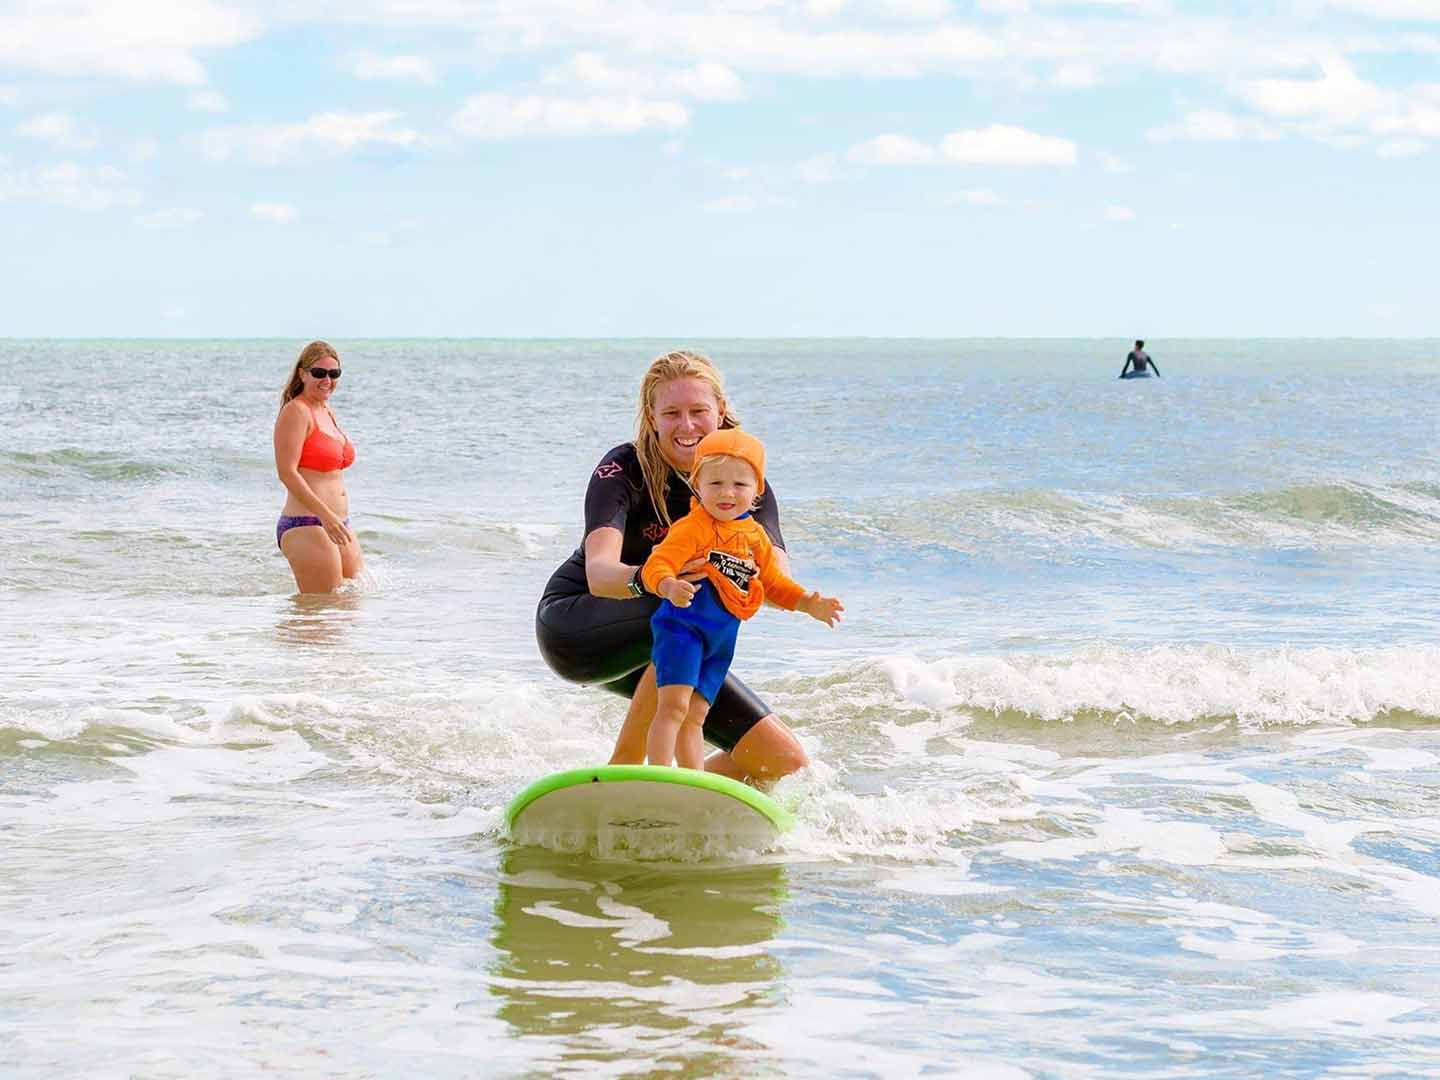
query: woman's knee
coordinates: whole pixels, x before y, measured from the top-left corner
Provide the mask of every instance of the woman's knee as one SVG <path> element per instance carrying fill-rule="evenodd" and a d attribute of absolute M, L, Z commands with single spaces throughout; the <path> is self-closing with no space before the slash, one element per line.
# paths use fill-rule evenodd
<path fill-rule="evenodd" d="M 364 567 L 364 559 L 357 539 L 338 549 L 341 557 L 341 571 L 344 578 L 348 579 L 356 577 Z"/>
<path fill-rule="evenodd" d="M 740 738 L 731 752 L 732 760 L 754 778 L 775 779 L 788 775 L 808 766 L 810 759 L 792 731 L 773 714 L 769 714 L 756 723 L 745 735 Z"/>

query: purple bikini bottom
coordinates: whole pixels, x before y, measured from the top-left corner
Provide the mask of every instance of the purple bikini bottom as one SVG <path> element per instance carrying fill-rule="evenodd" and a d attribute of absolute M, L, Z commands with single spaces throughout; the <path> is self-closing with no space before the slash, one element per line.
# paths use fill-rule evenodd
<path fill-rule="evenodd" d="M 276 529 L 276 537 L 277 547 L 279 547 L 281 538 L 288 529 L 305 526 L 323 526 L 322 521 L 317 516 L 307 515 L 291 516 L 281 514 L 278 519 Z M 343 523 L 348 527 L 350 523 L 348 516 Z"/>

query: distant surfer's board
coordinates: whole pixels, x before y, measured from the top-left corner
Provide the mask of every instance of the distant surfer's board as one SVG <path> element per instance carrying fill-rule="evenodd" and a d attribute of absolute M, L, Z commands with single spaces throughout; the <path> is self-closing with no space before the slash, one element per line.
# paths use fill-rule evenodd
<path fill-rule="evenodd" d="M 1121 375 L 1120 378 L 1125 380 L 1147 378 L 1151 378 L 1151 373 L 1148 371 L 1135 372 L 1137 371 L 1130 371 Z"/>
<path fill-rule="evenodd" d="M 513 840 L 569 852 L 590 851 L 597 854 L 630 854 L 641 858 L 700 857 L 764 848 L 794 824 L 791 815 L 766 795 L 743 783 L 697 770 L 649 765 L 607 765 L 554 773 L 530 784 L 511 801 L 505 816 Z"/>

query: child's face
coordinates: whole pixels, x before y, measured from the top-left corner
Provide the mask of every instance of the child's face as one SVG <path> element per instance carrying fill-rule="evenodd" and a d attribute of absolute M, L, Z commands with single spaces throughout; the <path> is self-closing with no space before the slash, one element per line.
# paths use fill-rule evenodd
<path fill-rule="evenodd" d="M 757 477 L 750 465 L 744 461 L 734 457 L 720 457 L 704 461 L 699 473 L 696 494 L 705 510 L 718 520 L 732 521 L 752 509 L 757 493 Z"/>

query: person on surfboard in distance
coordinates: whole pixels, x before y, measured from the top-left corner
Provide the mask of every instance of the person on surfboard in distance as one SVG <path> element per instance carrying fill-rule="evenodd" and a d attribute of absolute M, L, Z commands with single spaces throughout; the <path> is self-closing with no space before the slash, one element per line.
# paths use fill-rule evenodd
<path fill-rule="evenodd" d="M 1145 340 L 1137 339 L 1133 350 L 1129 351 L 1119 379 L 1148 376 L 1148 369 L 1153 368 L 1155 374 L 1158 378 L 1161 373 L 1155 363 L 1144 350 Z"/>
<path fill-rule="evenodd" d="M 663 599 L 651 619 L 657 691 L 656 709 L 645 740 L 648 763 L 704 769 L 702 728 L 708 711 L 729 670 L 740 622 L 751 617 L 767 599 L 788 610 L 799 610 L 832 627 L 840 620 L 844 605 L 837 599 L 807 591 L 786 574 L 765 531 L 750 515 L 764 489 L 765 452 L 761 441 L 735 427 L 708 433 L 695 448 L 690 484 L 695 496 L 690 512 L 678 521 L 646 560 L 640 575 L 645 588 Z M 694 584 L 679 575 L 695 559 L 705 559 L 703 578 Z"/>

